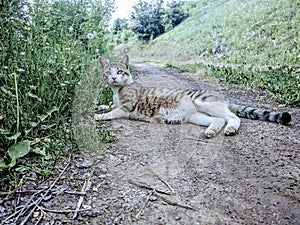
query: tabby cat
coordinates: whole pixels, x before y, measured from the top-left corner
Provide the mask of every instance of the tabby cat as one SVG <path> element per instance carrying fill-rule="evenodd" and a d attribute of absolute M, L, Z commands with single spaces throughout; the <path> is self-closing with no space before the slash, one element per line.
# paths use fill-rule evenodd
<path fill-rule="evenodd" d="M 113 97 L 114 109 L 108 113 L 100 114 L 95 114 L 95 120 L 112 120 L 121 118 L 163 123 L 190 123 L 208 127 L 205 131 L 205 136 L 209 138 L 213 137 L 221 131 L 225 124 L 224 135 L 235 135 L 238 131 L 241 122 L 238 116 L 247 118 L 267 121 L 271 121 L 283 124 L 288 124 L 291 120 L 291 116 L 288 112 L 281 113 L 268 111 L 247 106 L 243 106 L 234 104 L 230 104 L 226 102 L 223 96 L 214 92 L 201 90 L 160 88 L 156 87 L 143 87 L 134 82 L 129 70 L 129 58 L 126 54 L 118 63 L 111 63 L 106 59 L 102 57 L 99 58 L 100 65 L 103 72 L 104 78 L 107 83 L 111 88 L 113 92 Z"/>

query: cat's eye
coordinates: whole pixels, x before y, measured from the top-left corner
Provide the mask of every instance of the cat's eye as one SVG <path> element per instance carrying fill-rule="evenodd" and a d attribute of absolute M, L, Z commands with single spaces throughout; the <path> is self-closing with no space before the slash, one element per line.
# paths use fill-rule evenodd
<path fill-rule="evenodd" d="M 117 74 L 121 74 L 124 75 L 124 72 L 122 71 L 118 71 Z"/>

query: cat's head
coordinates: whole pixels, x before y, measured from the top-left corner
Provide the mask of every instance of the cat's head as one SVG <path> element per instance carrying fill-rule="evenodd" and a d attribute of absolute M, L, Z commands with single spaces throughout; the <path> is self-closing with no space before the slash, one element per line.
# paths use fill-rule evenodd
<path fill-rule="evenodd" d="M 112 86 L 121 87 L 134 82 L 129 70 L 129 59 L 128 55 L 124 55 L 119 62 L 115 62 L 111 63 L 106 59 L 101 56 L 99 58 L 100 65 L 103 72 L 103 74 L 104 78 L 108 85 Z"/>

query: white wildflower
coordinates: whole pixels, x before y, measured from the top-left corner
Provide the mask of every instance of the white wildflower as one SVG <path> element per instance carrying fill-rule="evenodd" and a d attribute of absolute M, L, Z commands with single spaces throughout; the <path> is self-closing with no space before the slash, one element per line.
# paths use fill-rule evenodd
<path fill-rule="evenodd" d="M 68 28 L 69 32 L 73 32 L 74 28 L 71 26 Z"/>
<path fill-rule="evenodd" d="M 65 48 L 66 51 L 70 51 L 72 49 L 70 48 Z"/>
<path fill-rule="evenodd" d="M 95 51 L 98 55 L 99 52 L 99 49 L 97 48 L 96 47 Z"/>
<path fill-rule="evenodd" d="M 20 55 L 24 56 L 25 54 L 25 52 L 20 52 Z"/>
<path fill-rule="evenodd" d="M 88 39 L 93 39 L 94 38 L 94 34 L 92 33 L 88 33 L 87 36 Z"/>
<path fill-rule="evenodd" d="M 18 68 L 17 71 L 20 72 L 25 72 L 25 70 L 21 68 Z"/>
<path fill-rule="evenodd" d="M 4 66 L 4 70 L 5 68 L 7 71 L 8 67 L 9 66 Z"/>

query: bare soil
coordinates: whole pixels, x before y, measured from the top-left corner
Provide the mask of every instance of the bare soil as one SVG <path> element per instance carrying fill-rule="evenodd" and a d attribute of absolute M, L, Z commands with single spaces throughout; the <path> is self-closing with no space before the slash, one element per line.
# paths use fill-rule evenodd
<path fill-rule="evenodd" d="M 136 121 L 118 120 L 105 123 L 116 135 L 118 141 L 106 145 L 105 153 L 101 154 L 85 151 L 74 154 L 69 164 L 65 161 L 57 170 L 66 169 L 50 191 L 32 213 L 25 224 L 107 224 L 233 224 L 300 224 L 300 199 L 299 190 L 300 160 L 299 156 L 300 142 L 300 109 L 278 106 L 272 98 L 262 91 L 246 90 L 234 85 L 223 85 L 208 81 L 204 83 L 188 75 L 146 64 L 134 63 L 137 81 L 149 86 L 192 88 L 206 88 L 219 91 L 232 101 L 275 110 L 290 111 L 293 117 L 292 125 L 284 126 L 279 124 L 243 119 L 238 136 L 225 137 L 221 132 L 216 138 L 208 139 L 203 135 L 206 128 L 189 124 L 177 125 L 153 124 Z M 4 219 L 17 210 L 18 205 L 24 205 L 37 192 L 16 194 L 0 208 Z M 52 185 L 57 177 L 53 177 L 37 187 L 26 187 L 35 190 Z M 81 210 L 72 220 L 77 204 Z M 23 216 L 19 221 L 25 220 Z"/>

